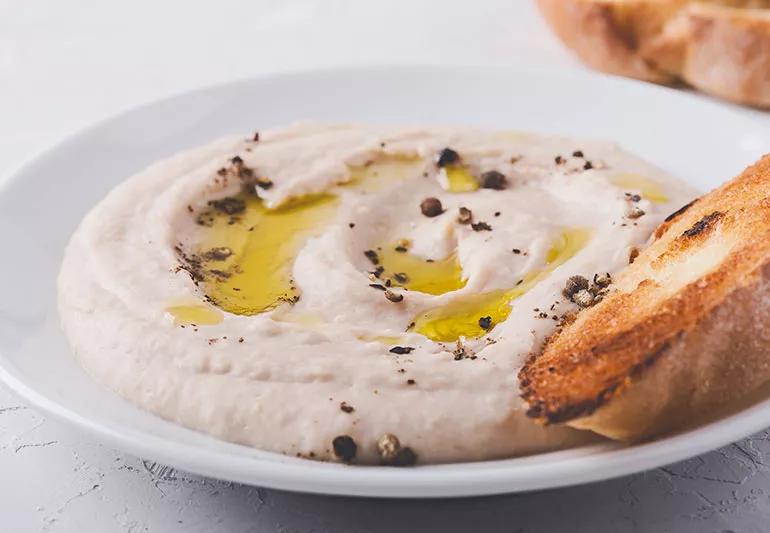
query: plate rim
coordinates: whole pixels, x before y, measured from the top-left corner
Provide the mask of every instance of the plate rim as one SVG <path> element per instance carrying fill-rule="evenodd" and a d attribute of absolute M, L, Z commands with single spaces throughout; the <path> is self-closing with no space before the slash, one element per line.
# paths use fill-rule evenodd
<path fill-rule="evenodd" d="M 565 450 L 510 459 L 420 466 L 408 469 L 368 466 L 350 466 L 291 458 L 275 453 L 260 451 L 281 460 L 267 460 L 251 457 L 230 455 L 226 451 L 206 450 L 207 461 L 197 461 L 201 450 L 194 445 L 172 441 L 143 432 L 140 439 L 131 434 L 137 431 L 129 428 L 119 430 L 62 405 L 26 383 L 21 375 L 17 375 L 10 357 L 0 351 L 0 381 L 21 398 L 51 417 L 83 431 L 95 439 L 119 450 L 180 468 L 191 473 L 277 489 L 310 493 L 370 497 L 403 497 L 416 498 L 473 496 L 520 492 L 569 486 L 618 477 L 682 460 L 736 441 L 770 425 L 770 399 L 762 401 L 729 416 L 703 426 L 658 440 L 629 447 L 620 447 L 584 456 L 552 459 Z M 651 92 L 666 93 L 675 100 L 697 98 L 701 104 L 752 123 L 760 130 L 770 130 L 757 119 L 705 97 L 633 80 L 578 70 L 561 70 L 548 67 L 448 65 L 384 64 L 288 70 L 204 85 L 125 108 L 64 135 L 43 149 L 29 156 L 0 176 L 0 196 L 16 181 L 23 180 L 28 169 L 93 133 L 132 114 L 154 106 L 168 104 L 179 98 L 197 96 L 234 86 L 274 79 L 298 79 L 319 76 L 340 77 L 386 71 L 434 71 L 449 72 L 502 73 L 510 76 L 533 74 L 569 78 L 595 79 L 618 88 L 633 86 Z M 538 463 L 531 458 L 550 456 L 551 460 Z M 600 460 L 601 469 L 591 463 Z M 248 469 L 240 469 L 247 461 Z"/>
<path fill-rule="evenodd" d="M 340 496 L 413 499 L 450 498 L 519 493 L 567 487 L 616 478 L 663 466 L 717 449 L 768 427 L 770 419 L 770 399 L 759 402 L 734 414 L 700 427 L 661 439 L 628 447 L 619 446 L 608 451 L 546 462 L 520 465 L 510 464 L 519 461 L 562 454 L 570 449 L 509 459 L 416 466 L 408 469 L 377 466 L 349 465 L 295 458 L 260 450 L 264 454 L 273 456 L 281 461 L 267 461 L 249 457 L 234 457 L 224 452 L 209 450 L 205 453 L 216 461 L 215 465 L 198 462 L 194 457 L 200 454 L 199 448 L 185 443 L 173 442 L 142 432 L 142 440 L 131 438 L 59 404 L 34 390 L 0 364 L 0 381 L 34 407 L 55 419 L 123 452 L 171 466 L 193 474 L 250 485 L 294 492 Z M 238 464 L 226 465 L 235 459 L 235 463 L 252 462 L 250 471 L 239 471 Z M 509 487 L 512 481 L 527 487 Z M 595 461 L 601 462 L 602 468 L 595 468 Z M 6 358 L 0 353 L 0 363 Z M 477 472 L 474 466 L 485 469 Z M 590 445 L 578 449 L 591 449 Z"/>

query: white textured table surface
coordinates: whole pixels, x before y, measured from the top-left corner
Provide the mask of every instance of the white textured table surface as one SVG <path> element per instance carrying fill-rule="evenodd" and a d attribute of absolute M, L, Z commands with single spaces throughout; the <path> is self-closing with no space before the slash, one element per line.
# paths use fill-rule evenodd
<path fill-rule="evenodd" d="M 132 2 L 0 0 L 0 176 L 8 172 L 44 147 L 95 120 L 139 103 L 193 87 L 266 72 L 338 65 L 385 63 L 493 64 L 542 63 L 580 69 L 549 35 L 526 0 L 431 1 L 293 0 L 222 0 L 203 9 L 193 2 L 136 0 Z M 652 472 L 575 488 L 521 495 L 446 501 L 379 501 L 290 494 L 195 477 L 112 450 L 38 414 L 0 386 L 0 532 L 124 532 L 285 532 L 486 531 L 525 532 L 549 531 L 770 532 L 770 432 L 765 432 L 723 449 Z"/>

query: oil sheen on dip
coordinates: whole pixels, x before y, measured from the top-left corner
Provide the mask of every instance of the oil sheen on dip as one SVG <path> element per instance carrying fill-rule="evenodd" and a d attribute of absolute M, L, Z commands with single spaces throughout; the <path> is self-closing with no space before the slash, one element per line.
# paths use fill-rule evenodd
<path fill-rule="evenodd" d="M 571 446 L 593 437 L 567 428 L 538 426 L 525 417 L 516 376 L 523 361 L 568 315 L 591 303 L 562 294 L 569 277 L 616 274 L 665 217 L 692 198 L 694 191 L 610 143 L 461 128 L 397 127 L 303 123 L 250 135 L 221 140 L 156 163 L 118 186 L 88 214 L 69 243 L 59 278 L 59 304 L 63 327 L 81 365 L 98 381 L 150 412 L 222 439 L 300 457 L 365 464 L 401 465 L 499 458 Z"/>

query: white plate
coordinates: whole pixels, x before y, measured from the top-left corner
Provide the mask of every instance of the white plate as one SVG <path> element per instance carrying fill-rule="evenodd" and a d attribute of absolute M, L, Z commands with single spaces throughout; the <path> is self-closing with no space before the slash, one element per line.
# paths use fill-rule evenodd
<path fill-rule="evenodd" d="M 745 115 L 697 96 L 635 82 L 583 73 L 446 68 L 403 67 L 320 71 L 247 80 L 192 92 L 135 109 L 80 132 L 27 164 L 0 186 L 0 278 L 4 281 L 0 306 L 0 378 L 28 401 L 51 415 L 81 427 L 112 446 L 195 473 L 274 488 L 334 494 L 398 497 L 460 496 L 520 491 L 574 484 L 618 476 L 676 461 L 731 442 L 770 425 L 770 400 L 724 420 L 678 436 L 630 447 L 609 443 L 515 459 L 411 468 L 351 467 L 281 456 L 219 441 L 162 420 L 137 409 L 92 382 L 75 363 L 59 328 L 55 308 L 55 279 L 64 245 L 80 219 L 111 187 L 153 161 L 228 133 L 249 132 L 299 119 L 417 123 L 452 123 L 611 139 L 705 190 L 729 178 L 770 149 L 770 129 Z"/>

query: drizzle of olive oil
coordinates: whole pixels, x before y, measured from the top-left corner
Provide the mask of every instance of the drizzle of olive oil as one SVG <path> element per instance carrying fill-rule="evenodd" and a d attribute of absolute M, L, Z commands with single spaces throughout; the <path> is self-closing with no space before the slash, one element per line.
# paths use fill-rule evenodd
<path fill-rule="evenodd" d="M 455 193 L 472 192 L 479 189 L 479 184 L 476 178 L 462 165 L 451 165 L 442 169 L 446 181 L 442 184 L 447 191 Z"/>
<path fill-rule="evenodd" d="M 395 183 L 411 178 L 418 174 L 423 164 L 422 160 L 415 157 L 395 155 L 389 155 L 378 159 L 373 163 L 366 165 L 350 167 L 349 179 L 341 185 L 363 192 L 375 192 Z"/>
<path fill-rule="evenodd" d="M 396 251 L 397 244 L 383 245 L 378 252 L 380 259 L 380 263 L 384 270 L 380 277 L 384 279 L 390 279 L 392 284 L 414 291 L 437 295 L 457 290 L 465 286 L 466 282 L 462 277 L 462 268 L 455 252 L 442 259 L 428 261 L 424 258 L 407 252 Z M 397 280 L 399 274 L 406 276 L 405 282 Z"/>
<path fill-rule="evenodd" d="M 369 342 L 378 342 L 382 344 L 391 345 L 397 344 L 401 341 L 402 337 L 400 336 L 392 336 L 378 335 L 372 336 L 366 335 L 362 335 L 358 337 L 361 340 Z"/>
<path fill-rule="evenodd" d="M 445 342 L 452 342 L 457 340 L 461 337 L 470 338 L 478 338 L 487 332 L 479 324 L 479 318 L 487 316 L 491 317 L 493 325 L 504 321 L 510 313 L 511 290 L 505 289 L 500 289 L 489 292 L 464 296 L 444 305 L 429 310 L 419 315 L 414 321 L 414 331 L 423 335 L 434 341 Z"/>
<path fill-rule="evenodd" d="M 612 183 L 618 187 L 631 189 L 640 191 L 644 198 L 654 203 L 665 203 L 670 200 L 664 193 L 660 184 L 642 175 L 633 173 L 620 173 L 611 178 Z"/>
<path fill-rule="evenodd" d="M 215 325 L 223 322 L 224 316 L 222 312 L 204 303 L 183 303 L 168 306 L 166 310 L 174 319 L 174 325 Z"/>
<path fill-rule="evenodd" d="M 301 325 L 308 328 L 318 328 L 322 326 L 326 323 L 321 315 L 314 313 L 298 313 L 292 308 L 282 308 L 271 315 L 272 319 L 279 322 L 291 323 Z"/>
<path fill-rule="evenodd" d="M 586 228 L 569 228 L 563 230 L 552 242 L 550 247 L 546 255 L 546 266 L 548 267 L 544 273 L 547 274 L 577 254 L 587 244 L 591 237 L 592 231 Z"/>
<path fill-rule="evenodd" d="M 213 262 L 207 265 L 226 275 L 208 275 L 204 284 L 204 291 L 214 303 L 226 311 L 241 315 L 253 315 L 273 309 L 283 302 L 295 300 L 300 294 L 292 279 L 291 272 L 295 257 L 307 239 L 320 233 L 334 214 L 338 201 L 337 197 L 327 194 L 314 195 L 298 198 L 277 208 L 268 209 L 261 199 L 251 195 L 241 194 L 236 197 L 245 202 L 245 211 L 234 220 L 226 214 L 217 214 L 211 227 L 202 228 L 201 249 L 226 248 L 233 253 L 223 261 Z"/>
<path fill-rule="evenodd" d="M 232 253 L 224 260 L 207 262 L 204 289 L 211 301 L 224 310 L 238 315 L 253 315 L 274 309 L 284 302 L 297 300 L 299 292 L 292 279 L 291 272 L 296 255 L 308 238 L 318 235 L 333 216 L 339 202 L 338 196 L 329 193 L 304 196 L 292 200 L 276 208 L 269 208 L 257 197 L 241 193 L 235 197 L 245 203 L 245 211 L 234 217 L 224 213 L 212 212 L 213 221 L 209 227 L 201 227 L 199 246 L 202 252 L 216 248 L 228 248 Z M 385 187 L 414 176 L 423 166 L 422 160 L 414 157 L 393 155 L 381 158 L 368 165 L 351 167 L 349 180 L 339 185 L 362 192 L 378 191 Z M 275 319 L 293 321 L 289 315 Z"/>
<path fill-rule="evenodd" d="M 499 289 L 483 293 L 462 296 L 444 305 L 427 310 L 415 318 L 413 329 L 431 340 L 441 342 L 454 342 L 461 338 L 478 338 L 489 332 L 480 326 L 478 319 L 489 316 L 493 326 L 506 320 L 511 312 L 511 302 L 527 292 L 556 268 L 571 258 L 586 245 L 591 236 L 591 230 L 583 228 L 565 229 L 554 239 L 546 255 L 546 264 L 541 268 L 524 276 L 523 280 L 512 289 Z"/>

